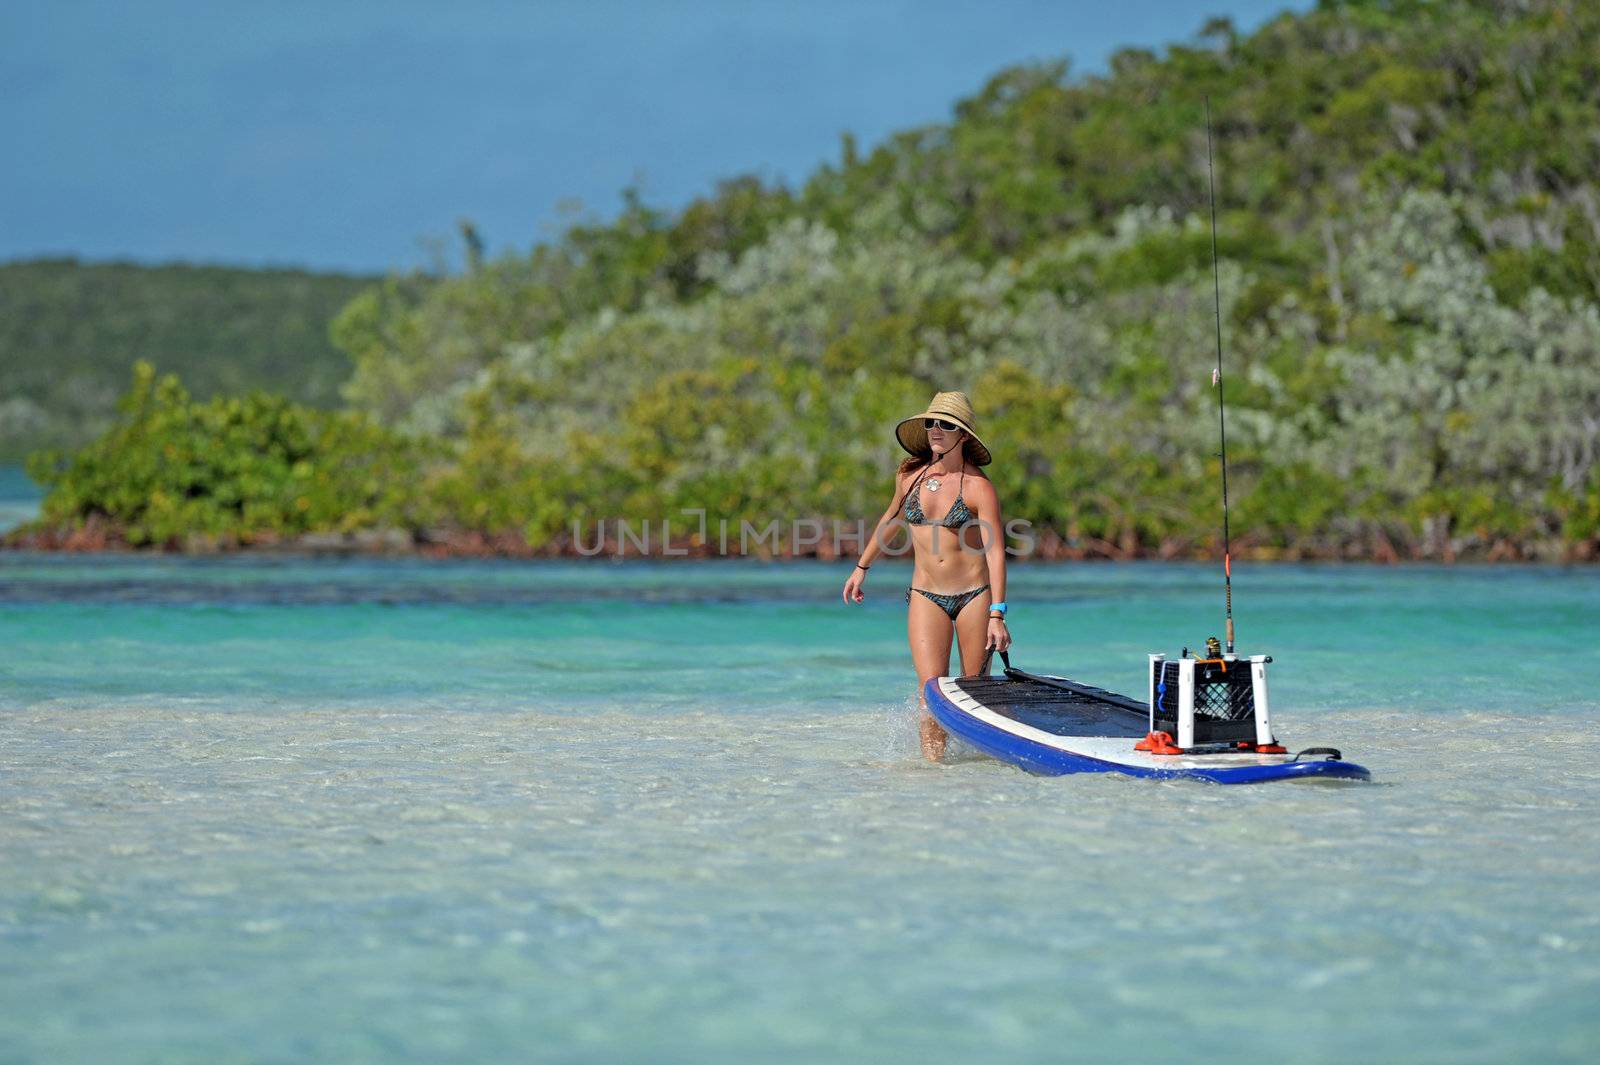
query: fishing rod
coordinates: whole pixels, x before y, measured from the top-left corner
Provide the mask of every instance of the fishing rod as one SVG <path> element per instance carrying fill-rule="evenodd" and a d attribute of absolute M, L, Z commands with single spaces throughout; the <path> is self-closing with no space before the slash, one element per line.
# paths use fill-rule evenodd
<path fill-rule="evenodd" d="M 1216 202 L 1212 153 L 1212 131 L 1208 94 L 1204 99 L 1207 143 L 1207 155 L 1211 218 L 1211 237 L 1214 283 L 1217 363 L 1212 382 L 1217 387 L 1218 405 L 1222 501 L 1223 505 L 1225 612 L 1226 653 L 1234 654 L 1235 638 L 1231 596 L 1231 553 L 1227 472 L 1225 420 L 1225 386 L 1222 375 L 1222 348 L 1219 268 L 1218 264 Z"/>

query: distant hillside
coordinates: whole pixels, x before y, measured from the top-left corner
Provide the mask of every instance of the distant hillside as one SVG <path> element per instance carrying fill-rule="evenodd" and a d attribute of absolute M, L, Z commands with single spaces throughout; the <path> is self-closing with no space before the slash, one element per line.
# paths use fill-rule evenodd
<path fill-rule="evenodd" d="M 1063 557 L 1217 554 L 1216 327 L 1226 347 L 1233 550 L 1266 557 L 1600 558 L 1600 4 L 1571 0 L 1321 0 L 1313 12 L 1281 15 L 1247 35 L 1219 18 L 1162 51 L 1121 50 L 1104 76 L 1072 78 L 1064 62 L 1001 70 L 941 123 L 897 133 L 867 152 L 846 137 L 839 157 L 793 189 L 735 177 L 678 213 L 653 209 L 631 193 L 613 223 L 577 227 L 526 254 L 484 259 L 477 234 L 465 226 L 467 270 L 443 279 L 390 278 L 365 288 L 338 313 L 331 334 L 354 365 L 344 420 L 262 401 L 207 403 L 145 370 L 135 379 L 123 424 L 77 456 L 42 455 L 31 468 L 50 488 L 41 528 L 139 544 L 249 544 L 323 532 L 396 531 L 501 550 L 570 551 L 604 519 L 652 520 L 700 511 L 712 522 L 879 514 L 900 452 L 889 428 L 940 388 L 971 391 L 1007 515 L 1032 521 L 1043 552 Z M 1208 158 L 1215 157 L 1219 277 L 1213 278 Z M 204 395 L 216 383 L 156 356 Z"/>
<path fill-rule="evenodd" d="M 1367 556 L 1593 551 L 1600 526 L 1600 4 L 1570 0 L 1321 0 L 1313 12 L 1279 15 L 1248 35 L 1217 18 L 1162 51 L 1119 50 L 1105 75 L 1071 78 L 1066 61 L 1000 70 L 943 123 L 898 132 L 867 152 L 845 137 L 839 158 L 793 189 L 734 179 L 678 214 L 652 210 L 633 196 L 619 219 L 415 291 L 400 278 L 365 293 L 338 317 L 333 336 L 356 364 L 346 396 L 387 425 L 461 442 L 462 523 L 546 542 L 583 516 L 707 513 L 847 516 L 876 513 L 897 450 L 886 427 L 938 389 L 969 389 L 999 456 L 992 474 L 1011 508 L 1085 553 L 1213 551 L 1217 535 L 1209 155 L 1214 154 L 1236 526 L 1264 551 Z"/>
<path fill-rule="evenodd" d="M 71 258 L 0 263 L 0 461 L 17 461 L 35 447 L 78 446 L 106 427 L 137 359 L 178 374 L 201 397 L 261 388 L 313 406 L 336 406 L 350 363 L 328 340 L 329 320 L 372 279 L 345 275 L 187 265 L 142 266 L 124 263 L 81 263 Z"/>

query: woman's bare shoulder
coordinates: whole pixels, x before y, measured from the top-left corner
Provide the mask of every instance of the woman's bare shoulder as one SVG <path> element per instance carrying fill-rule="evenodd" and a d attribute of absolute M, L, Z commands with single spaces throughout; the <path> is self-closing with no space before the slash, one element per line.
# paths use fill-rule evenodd
<path fill-rule="evenodd" d="M 982 471 L 976 471 L 968 474 L 965 493 L 978 500 L 998 500 L 997 492 L 992 481 Z"/>
<path fill-rule="evenodd" d="M 995 482 L 989 480 L 989 476 L 981 470 L 967 469 L 966 474 L 966 484 L 973 486 L 974 493 L 986 493 L 993 497 L 995 493 Z"/>

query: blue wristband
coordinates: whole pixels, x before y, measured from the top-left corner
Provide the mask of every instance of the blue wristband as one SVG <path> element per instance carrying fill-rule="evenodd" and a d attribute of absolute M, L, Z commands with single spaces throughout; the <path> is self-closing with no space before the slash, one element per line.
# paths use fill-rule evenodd
<path fill-rule="evenodd" d="M 996 612 L 1003 616 L 1007 613 L 1008 608 L 1006 602 L 1002 602 L 992 603 L 989 609 L 992 612 Z"/>

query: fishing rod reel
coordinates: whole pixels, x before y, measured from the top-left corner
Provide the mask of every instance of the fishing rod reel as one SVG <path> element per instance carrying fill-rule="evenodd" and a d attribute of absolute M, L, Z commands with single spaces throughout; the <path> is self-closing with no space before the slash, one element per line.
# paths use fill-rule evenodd
<path fill-rule="evenodd" d="M 1206 658 L 1192 657 L 1187 646 L 1174 661 L 1161 652 L 1148 654 L 1148 734 L 1135 748 L 1155 754 L 1209 753 L 1230 750 L 1267 754 L 1288 753 L 1275 739 L 1271 727 L 1266 666 L 1273 660 L 1267 655 L 1241 655 L 1225 650 L 1215 636 L 1206 639 Z"/>

